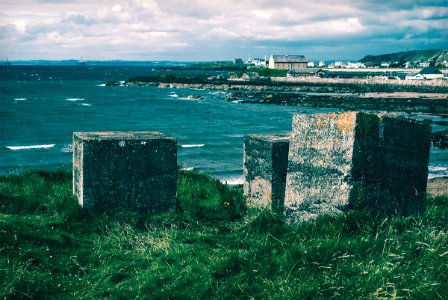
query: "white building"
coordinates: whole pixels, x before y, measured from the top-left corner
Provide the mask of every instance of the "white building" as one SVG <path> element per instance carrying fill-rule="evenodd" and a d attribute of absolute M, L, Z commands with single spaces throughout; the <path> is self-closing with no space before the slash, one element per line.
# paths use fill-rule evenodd
<path fill-rule="evenodd" d="M 439 70 L 433 67 L 427 67 L 422 70 L 418 73 L 417 74 L 409 75 L 404 78 L 407 80 L 427 80 L 442 79 L 444 78 L 444 74 Z"/>

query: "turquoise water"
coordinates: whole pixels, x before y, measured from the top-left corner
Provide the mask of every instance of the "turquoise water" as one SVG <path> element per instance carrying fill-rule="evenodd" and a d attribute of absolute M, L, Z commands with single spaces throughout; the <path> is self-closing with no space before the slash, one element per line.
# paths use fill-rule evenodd
<path fill-rule="evenodd" d="M 124 80 L 133 76 L 146 75 L 156 72 L 174 72 L 167 70 L 163 71 L 155 70 L 150 67 L 71 67 L 15 66 L 0 71 L 0 174 L 6 174 L 36 168 L 45 168 L 63 165 L 70 166 L 72 158 L 71 142 L 73 131 L 147 130 L 159 131 L 177 138 L 179 163 L 185 168 L 195 168 L 230 182 L 242 181 L 243 134 L 258 133 L 278 133 L 291 131 L 292 114 L 337 111 L 337 109 L 316 109 L 270 105 L 233 103 L 225 100 L 227 92 L 181 89 L 160 89 L 153 87 L 108 87 L 103 84 L 113 80 Z M 430 176 L 448 175 L 448 151 L 431 149 Z M 200 95 L 203 100 L 190 100 L 187 96 Z M 414 118 L 439 118 L 436 116 L 413 115 Z M 435 130 L 445 129 L 443 126 L 436 126 Z"/>

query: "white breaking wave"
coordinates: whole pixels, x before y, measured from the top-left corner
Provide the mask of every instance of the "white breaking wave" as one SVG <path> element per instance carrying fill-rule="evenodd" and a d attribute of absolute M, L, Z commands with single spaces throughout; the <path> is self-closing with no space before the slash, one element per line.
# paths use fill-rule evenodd
<path fill-rule="evenodd" d="M 13 100 L 18 101 L 25 101 L 28 99 L 26 98 L 16 98 Z"/>
<path fill-rule="evenodd" d="M 206 145 L 204 144 L 186 144 L 184 145 L 179 145 L 183 148 L 194 148 L 203 147 Z"/>
<path fill-rule="evenodd" d="M 82 101 L 86 99 L 84 98 L 67 98 L 64 100 L 70 101 L 74 101 L 72 102 L 78 101 Z"/>
<path fill-rule="evenodd" d="M 37 149 L 47 149 L 52 148 L 56 145 L 54 144 L 46 144 L 42 145 L 38 145 L 22 146 L 4 146 L 7 148 L 11 150 L 20 150 Z"/>
<path fill-rule="evenodd" d="M 96 86 L 102 87 L 107 85 L 105 84 L 100 84 Z"/>
<path fill-rule="evenodd" d="M 171 94 L 168 96 L 172 97 L 177 98 L 180 97 L 178 95 L 174 93 L 175 94 Z"/>
<path fill-rule="evenodd" d="M 231 177 L 229 178 L 225 178 L 220 180 L 221 183 L 229 185 L 239 185 L 244 183 L 244 177 Z"/>
<path fill-rule="evenodd" d="M 91 104 L 87 103 L 83 103 L 80 105 L 85 106 L 89 107 L 92 106 Z"/>
<path fill-rule="evenodd" d="M 68 153 L 69 153 L 73 152 L 73 148 L 72 144 L 66 144 L 62 149 L 61 147 L 61 152 Z"/>
<path fill-rule="evenodd" d="M 448 176 L 448 167 L 446 166 L 429 166 L 428 169 L 428 178 L 430 179 L 438 177 Z"/>
<path fill-rule="evenodd" d="M 432 170 L 432 172 L 443 171 L 448 171 L 448 167 L 438 166 L 429 166 L 428 169 L 431 173 Z"/>
<path fill-rule="evenodd" d="M 182 171 L 191 171 L 195 169 L 195 167 L 184 167 L 186 168 L 181 168 Z"/>

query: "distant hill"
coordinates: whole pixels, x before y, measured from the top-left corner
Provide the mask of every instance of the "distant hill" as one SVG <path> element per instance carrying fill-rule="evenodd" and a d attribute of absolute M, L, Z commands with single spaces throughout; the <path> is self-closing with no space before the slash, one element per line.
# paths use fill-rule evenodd
<path fill-rule="evenodd" d="M 437 66 L 438 65 L 445 60 L 448 60 L 448 50 L 415 50 L 411 51 L 408 51 L 389 54 L 375 55 L 368 55 L 359 61 L 365 64 L 379 65 L 383 62 L 387 62 L 392 63 L 398 62 L 399 65 L 403 64 L 407 62 L 429 62 L 433 65 Z"/>

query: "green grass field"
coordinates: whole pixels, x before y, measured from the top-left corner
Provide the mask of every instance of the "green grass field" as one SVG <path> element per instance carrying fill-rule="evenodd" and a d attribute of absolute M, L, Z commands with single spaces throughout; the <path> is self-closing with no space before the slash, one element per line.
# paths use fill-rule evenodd
<path fill-rule="evenodd" d="M 214 299 L 219 298 L 276 299 L 448 299 L 448 197 L 429 199 L 426 212 L 420 216 L 385 218 L 354 210 L 341 217 L 324 217 L 312 222 L 288 228 L 283 227 L 278 217 L 266 211 L 245 210 L 241 188 L 230 188 L 207 176 L 195 173 L 179 172 L 178 197 L 181 212 L 150 215 L 121 211 L 107 213 L 88 213 L 81 210 L 71 192 L 71 174 L 64 171 L 36 172 L 23 175 L 0 177 L 0 299 L 71 299 L 110 299 Z"/>

